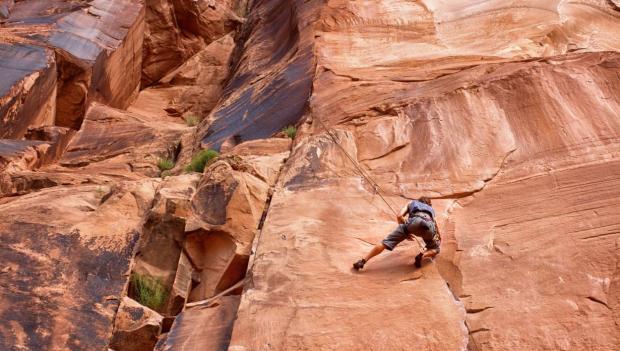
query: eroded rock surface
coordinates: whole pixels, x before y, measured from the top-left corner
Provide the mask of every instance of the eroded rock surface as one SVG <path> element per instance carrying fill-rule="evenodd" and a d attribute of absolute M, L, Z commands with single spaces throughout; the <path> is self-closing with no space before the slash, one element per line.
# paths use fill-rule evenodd
<path fill-rule="evenodd" d="M 225 89 L 223 99 L 215 108 L 210 117 L 201 123 L 198 134 L 203 146 L 219 149 L 222 143 L 232 137 L 236 144 L 249 140 L 269 137 L 289 125 L 295 124 L 304 113 L 311 90 L 314 66 L 312 21 L 316 18 L 319 8 L 315 2 L 279 0 L 271 0 L 255 3 L 244 29 L 247 33 L 242 55 L 236 63 L 235 72 Z"/>
<path fill-rule="evenodd" d="M 618 217 L 620 76 L 620 11 L 616 0 L 537 1 L 273 0 L 258 1 L 168 0 L 0 1 L 0 257 L 1 313 L 0 344 L 1 349 L 222 350 L 516 350 L 617 350 L 620 296 Z M 371 261 L 360 274 L 349 267 L 395 226 L 392 210 L 421 195 L 432 196 L 444 237 L 440 258 L 415 270 L 411 264 L 420 247 L 412 241 Z M 137 274 L 156 279 L 165 293 L 163 301 L 149 310 L 132 280 Z M 182 173 L 199 148 L 215 148 L 222 153 L 200 173 Z M 296 140 L 280 138 L 283 128 L 295 124 Z"/>
<path fill-rule="evenodd" d="M 53 188 L 20 197 L 0 200 L 3 272 L 0 276 L 0 281 L 3 288 L 0 313 L 5 324 L 0 332 L 0 345 L 5 349 L 65 349 L 82 350 L 106 348 L 110 337 L 112 324 L 126 280 L 126 273 L 140 232 L 143 213 L 150 205 L 155 189 L 152 182 L 129 183 L 116 187 L 92 185 Z"/>
<path fill-rule="evenodd" d="M 59 163 L 62 167 L 71 168 L 80 173 L 95 173 L 110 172 L 114 169 L 114 174 L 119 176 L 124 175 L 129 178 L 144 176 L 156 176 L 160 173 L 157 164 L 160 159 L 173 159 L 184 128 L 182 125 L 150 120 L 144 116 L 115 109 L 99 104 L 93 104 L 89 109 L 84 124 L 68 146 Z"/>
<path fill-rule="evenodd" d="M 238 13 L 244 10 L 246 1 L 178 0 L 147 0 L 146 5 L 146 28 L 143 54 L 142 85 L 145 87 L 157 82 L 167 74 L 212 42 L 219 39 L 236 28 L 242 20 Z"/>
<path fill-rule="evenodd" d="M 23 136 L 29 127 L 35 127 L 53 124 L 55 120 L 56 81 L 57 77 L 56 64 L 53 53 L 49 50 L 37 46 L 22 44 L 6 44 L 0 42 L 0 60 L 2 64 L 0 71 L 2 78 L 0 82 L 0 116 L 2 124 L 0 131 L 0 138 L 18 138 Z"/>
<path fill-rule="evenodd" d="M 116 314 L 114 334 L 110 342 L 110 348 L 117 350 L 137 351 L 152 350 L 157 342 L 157 338 L 161 332 L 163 317 L 154 311 L 125 296 L 122 301 Z"/>
<path fill-rule="evenodd" d="M 89 101 L 98 101 L 117 108 L 126 108 L 135 99 L 140 79 L 141 58 L 139 54 L 142 46 L 144 19 L 144 8 L 141 3 L 127 0 L 106 0 L 65 2 L 56 0 L 52 1 L 18 1 L 0 30 L 0 41 L 10 43 L 5 45 L 20 47 L 22 42 L 28 45 L 36 45 L 36 50 L 41 51 L 50 46 L 56 54 L 52 59 L 54 74 L 58 74 L 57 94 L 51 97 L 54 101 L 50 122 L 61 126 L 79 129 Z M 35 59 L 34 54 L 19 63 L 29 70 L 40 70 L 41 58 Z M 51 93 L 34 95 L 40 101 L 37 107 L 31 107 L 30 113 L 46 111 L 42 103 Z M 46 84 L 42 82 L 34 87 L 45 91 Z M 11 70 L 10 66 L 2 68 L 2 75 Z M 13 89 L 22 89 L 16 81 L 17 86 Z M 24 119 L 21 123 L 30 123 Z M 15 94 L 9 94 L 13 99 Z"/>

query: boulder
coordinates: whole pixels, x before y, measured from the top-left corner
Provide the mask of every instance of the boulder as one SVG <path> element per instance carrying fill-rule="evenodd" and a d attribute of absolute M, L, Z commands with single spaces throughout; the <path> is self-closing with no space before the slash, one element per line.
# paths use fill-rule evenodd
<path fill-rule="evenodd" d="M 116 350 L 131 351 L 151 351 L 157 342 L 162 326 L 163 317 L 156 312 L 125 296 L 122 300 L 116 315 L 114 330 L 109 347 Z"/>
<path fill-rule="evenodd" d="M 169 351 L 173 350 L 184 351 L 215 351 L 224 350 L 227 348 L 239 301 L 239 296 L 226 296 L 219 299 L 211 304 L 206 308 L 194 308 L 183 311 L 176 319 L 170 331 L 165 338 L 160 341 L 155 349 L 157 351 Z M 195 327 L 200 325 L 200 329 Z"/>
<path fill-rule="evenodd" d="M 235 170 L 231 164 L 222 160 L 215 163 L 207 169 L 192 199 L 192 208 L 195 215 L 197 228 L 190 232 L 184 245 L 190 257 L 200 272 L 200 282 L 191 293 L 190 300 L 195 301 L 209 298 L 235 284 L 244 277 L 254 237 L 263 213 L 268 196 L 268 185 L 260 179 L 246 172 Z"/>
<path fill-rule="evenodd" d="M 270 186 L 275 185 L 283 165 L 289 156 L 292 142 L 287 138 L 271 138 L 267 139 L 259 139 L 242 143 L 234 147 L 228 154 L 242 157 L 243 161 L 251 166 L 250 172 L 264 181 Z"/>
<path fill-rule="evenodd" d="M 153 308 L 164 316 L 174 316 L 180 312 L 188 296 L 191 287 L 192 265 L 182 250 L 185 234 L 186 218 L 191 217 L 190 199 L 195 190 L 199 177 L 191 174 L 177 177 L 167 177 L 160 186 L 152 207 L 145 219 L 142 236 L 135 255 L 132 273 L 158 279 L 166 293 L 165 301 L 159 306 Z M 136 288 L 132 282 L 129 291 L 130 296 L 137 296 Z"/>
<path fill-rule="evenodd" d="M 47 68 L 51 73 L 43 72 L 32 77 L 25 87 L 19 83 L 19 77 L 5 82 L 10 87 L 17 83 L 8 99 L 14 99 L 17 94 L 29 96 L 28 89 L 34 89 L 31 101 L 26 101 L 23 106 L 14 105 L 11 118 L 16 119 L 18 114 L 26 115 L 18 120 L 23 131 L 29 126 L 40 126 L 42 120 L 61 126 L 79 129 L 89 101 L 98 101 L 117 108 L 126 108 L 136 97 L 140 79 L 141 58 L 139 54 L 142 44 L 144 21 L 144 8 L 141 3 L 127 0 L 99 0 L 88 2 L 67 2 L 55 0 L 46 2 L 22 1 L 15 3 L 0 32 L 6 32 L 11 44 L 2 44 L 13 60 L 18 60 L 28 53 L 27 58 L 18 64 L 3 67 L 17 67 L 25 65 L 18 73 L 22 76 L 26 71 L 29 75 Z M 48 48 L 54 49 L 55 59 L 44 59 Z M 6 90 L 1 89 L 0 96 L 6 96 Z M 8 112 L 1 111 L 3 118 Z M 14 75 L 9 68 L 7 74 Z M 20 128 L 14 131 L 19 134 Z"/>
<path fill-rule="evenodd" d="M 3 78 L 0 82 L 0 119 L 2 123 L 0 130 L 0 138 L 22 138 L 29 127 L 36 127 L 54 124 L 55 118 L 57 69 L 53 51 L 38 46 L 23 44 L 9 44 L 0 42 L 0 60 L 3 64 L 0 68 L 0 74 Z"/>
<path fill-rule="evenodd" d="M 250 174 L 235 170 L 229 162 L 219 161 L 207 168 L 192 200 L 192 207 L 197 217 L 204 222 L 206 229 L 226 232 L 230 235 L 237 246 L 237 251 L 242 254 L 249 254 L 252 241 L 263 211 L 268 192 L 268 186 L 265 182 Z"/>

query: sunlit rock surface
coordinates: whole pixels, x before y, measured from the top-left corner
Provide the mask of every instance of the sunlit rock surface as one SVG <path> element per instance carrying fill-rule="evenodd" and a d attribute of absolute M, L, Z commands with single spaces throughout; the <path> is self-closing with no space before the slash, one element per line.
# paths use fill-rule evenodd
<path fill-rule="evenodd" d="M 178 67 L 185 61 L 212 42 L 219 39 L 235 29 L 242 21 L 241 14 L 245 8 L 246 0 L 230 0 L 224 1 L 202 0 L 146 0 L 146 26 L 143 53 L 142 82 L 144 88 L 157 82 L 169 72 Z"/>
<path fill-rule="evenodd" d="M 500 350 L 508 348 L 544 350 L 598 349 L 613 350 L 618 343 L 618 250 L 616 185 L 620 177 L 614 166 L 619 156 L 617 114 L 620 108 L 619 50 L 620 13 L 610 1 L 546 2 L 488 2 L 328 1 L 314 25 L 314 45 L 317 65 L 308 115 L 270 208 L 259 244 L 250 287 L 246 287 L 229 350 L 301 349 L 305 348 L 372 349 Z M 426 195 L 437 198 L 444 238 L 441 258 L 416 273 L 411 265 L 417 246 L 377 258 L 358 276 L 348 269 L 368 248 L 391 231 L 393 215 L 366 180 L 355 186 L 342 181 L 359 173 L 341 150 L 345 149 L 388 194 L 399 196 L 387 200 L 397 209 L 406 199 Z M 392 273 L 404 280 L 408 274 L 419 274 L 406 284 L 388 281 Z M 431 318 L 432 329 L 414 324 Z M 398 312 L 389 312 L 395 298 Z M 338 143 L 326 133 L 325 126 L 332 132 Z"/>
<path fill-rule="evenodd" d="M 483 1 L 225 0 L 51 0 L 0 0 L 0 259 L 1 349 L 32 350 L 303 350 L 616 350 L 620 342 L 619 207 L 620 5 L 616 0 Z M 408 241 L 391 253 L 383 253 L 357 274 L 350 266 L 395 227 L 393 210 L 422 195 L 432 196 L 443 238 L 441 256 L 417 270 L 411 265 L 419 245 Z M 136 273 L 157 279 L 166 295 L 161 304 L 148 309 L 130 278 Z M 199 148 L 215 148 L 222 153 L 199 173 L 185 170 Z"/>
<path fill-rule="evenodd" d="M 18 138 L 23 136 L 29 127 L 34 127 L 53 124 L 55 120 L 56 84 L 57 77 L 56 64 L 52 51 L 36 46 L 24 44 L 9 44 L 0 42 L 0 73 L 2 78 L 0 82 L 0 120 L 2 124 L 0 131 L 0 138 Z"/>

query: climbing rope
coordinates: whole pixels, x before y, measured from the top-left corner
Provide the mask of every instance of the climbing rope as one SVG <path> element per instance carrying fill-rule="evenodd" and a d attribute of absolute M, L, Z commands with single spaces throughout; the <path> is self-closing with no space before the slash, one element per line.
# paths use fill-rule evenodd
<path fill-rule="evenodd" d="M 334 132 L 327 127 L 318 117 L 316 119 L 335 144 L 336 144 L 358 171 L 361 177 L 365 179 L 373 188 L 373 191 L 380 196 L 383 201 L 394 214 L 396 216 L 400 215 L 398 213 L 386 199 L 381 192 L 385 193 L 378 183 L 376 183 L 366 171 L 362 169 L 358 162 L 352 157 L 340 143 L 337 137 Z"/>
<path fill-rule="evenodd" d="M 340 143 L 337 137 L 334 132 L 327 127 L 319 118 L 315 118 L 319 123 L 332 140 L 340 149 L 354 166 L 357 170 L 362 178 L 364 178 L 373 188 L 374 193 L 378 194 L 383 201 L 398 218 L 399 214 L 386 199 L 381 192 L 385 193 L 385 191 L 381 188 L 379 184 L 374 181 L 370 175 L 363 170 L 359 164 L 346 150 Z M 418 245 L 423 251 L 426 249 L 426 245 L 421 243 L 415 235 L 413 237 Z"/>

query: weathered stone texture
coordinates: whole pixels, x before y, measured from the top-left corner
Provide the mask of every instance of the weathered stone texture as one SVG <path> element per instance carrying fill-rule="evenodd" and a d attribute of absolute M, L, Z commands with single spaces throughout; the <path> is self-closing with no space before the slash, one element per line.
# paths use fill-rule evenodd
<path fill-rule="evenodd" d="M 229 351 L 305 349 L 474 350 L 531 349 L 535 350 L 614 349 L 618 343 L 618 280 L 617 193 L 620 126 L 615 115 L 620 110 L 618 9 L 608 1 L 542 2 L 394 1 L 362 2 L 326 1 L 312 27 L 316 66 L 307 116 L 273 198 L 259 242 L 250 285 L 244 292 Z M 434 198 L 444 236 L 440 258 L 416 272 L 410 264 L 418 249 L 405 246 L 372 261 L 360 275 L 351 274 L 349 266 L 393 228 L 392 214 L 368 181 L 362 179 L 343 149 L 389 194 L 388 202 L 396 209 L 408 199 L 428 195 Z"/>
<path fill-rule="evenodd" d="M 298 0 L 294 1 L 272 0 L 255 3 L 246 24 L 247 37 L 233 75 L 225 89 L 223 98 L 211 113 L 210 117 L 201 123 L 198 134 L 203 145 L 218 149 L 228 139 L 234 139 L 235 144 L 249 140 L 269 137 L 278 132 L 284 127 L 295 124 L 303 115 L 310 95 L 314 65 L 312 23 L 319 9 L 316 3 Z"/>
<path fill-rule="evenodd" d="M 141 227 L 142 214 L 150 204 L 155 188 L 151 181 L 139 184 L 129 183 L 115 187 L 92 185 L 53 188 L 27 195 L 0 200 L 0 229 L 3 269 L 0 279 L 2 287 L 0 311 L 4 325 L 0 330 L 0 349 L 54 350 L 60 349 L 81 350 L 104 349 L 107 345 L 111 334 L 114 315 L 126 281 L 125 277 Z"/>
<path fill-rule="evenodd" d="M 140 79 L 144 18 L 144 7 L 138 2 L 127 0 L 104 0 L 67 2 L 55 0 L 51 1 L 25 1 L 17 2 L 0 30 L 0 52 L 7 51 L 10 58 L 2 59 L 9 64 L 0 67 L 1 75 L 14 78 L 2 82 L 1 97 L 10 100 L 20 99 L 22 95 L 29 98 L 21 105 L 13 102 L 12 113 L 4 112 L 5 105 L 0 111 L 2 118 L 12 118 L 19 127 L 9 137 L 20 137 L 28 126 L 34 127 L 53 124 L 79 129 L 89 101 L 98 101 L 117 108 L 126 108 L 136 97 Z M 45 56 L 50 54 L 46 47 L 56 52 L 46 63 Z M 24 72 L 28 72 L 28 79 L 24 81 Z M 11 59 L 18 63 L 11 65 Z"/>

